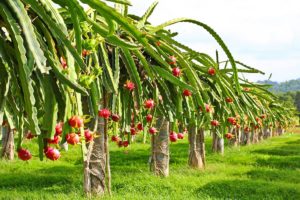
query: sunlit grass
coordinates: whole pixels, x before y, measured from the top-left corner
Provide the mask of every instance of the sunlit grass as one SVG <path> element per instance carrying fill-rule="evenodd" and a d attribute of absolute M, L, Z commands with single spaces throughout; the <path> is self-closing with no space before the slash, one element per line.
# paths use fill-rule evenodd
<path fill-rule="evenodd" d="M 149 171 L 148 163 L 150 148 L 149 144 L 133 144 L 126 150 L 118 148 L 115 144 L 111 144 L 111 160 L 113 199 L 230 199 L 300 199 L 300 134 L 287 134 L 280 137 L 273 138 L 251 146 L 236 148 L 225 148 L 225 156 L 211 154 L 210 147 L 210 139 L 207 139 L 207 165 L 204 171 L 191 170 L 187 165 L 188 145 L 186 140 L 171 145 L 170 177 L 166 178 L 154 177 Z M 0 199 L 84 199 L 82 188 L 82 168 L 80 156 L 80 146 L 70 147 L 68 152 L 62 152 L 62 158 L 55 162 L 48 160 L 40 162 L 37 156 L 37 145 L 25 142 L 24 146 L 30 147 L 35 156 L 30 162 L 23 162 L 18 159 L 12 162 L 0 161 Z"/>

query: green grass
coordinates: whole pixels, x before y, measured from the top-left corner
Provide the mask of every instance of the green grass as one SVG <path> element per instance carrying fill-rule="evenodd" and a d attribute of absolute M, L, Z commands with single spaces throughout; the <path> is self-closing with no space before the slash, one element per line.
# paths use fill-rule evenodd
<path fill-rule="evenodd" d="M 151 199 L 155 200 L 162 199 L 249 199 L 253 200 L 262 199 L 294 199 L 300 199 L 300 134 L 287 134 L 280 137 L 269 139 L 258 144 L 245 147 L 225 149 L 225 156 L 213 155 L 210 151 L 210 140 L 207 141 L 207 166 L 205 170 L 201 171 L 194 170 L 187 167 L 188 144 L 186 140 L 171 145 L 170 176 L 166 178 L 155 177 L 149 172 L 147 163 L 149 158 L 149 145 L 134 144 L 126 150 L 118 148 L 115 144 L 111 144 L 111 162 L 113 198 L 105 197 L 105 199 Z M 37 145 L 27 141 L 23 145 L 30 148 L 35 154 L 33 159 L 29 162 L 24 162 L 17 159 L 11 162 L 0 161 L 0 199 L 29 199 L 85 199 L 82 189 L 82 168 L 80 156 L 80 146 L 70 148 L 70 152 L 62 152 L 62 157 L 59 161 L 53 162 L 48 160 L 40 162 L 37 156 Z"/>

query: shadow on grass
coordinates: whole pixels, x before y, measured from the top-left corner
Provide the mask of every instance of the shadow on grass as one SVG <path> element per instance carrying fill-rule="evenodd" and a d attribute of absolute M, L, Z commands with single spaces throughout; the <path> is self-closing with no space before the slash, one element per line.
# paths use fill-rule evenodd
<path fill-rule="evenodd" d="M 296 141 L 287 142 L 286 145 L 281 146 L 273 148 L 256 150 L 252 151 L 252 153 L 260 154 L 265 155 L 269 155 L 272 157 L 268 158 L 260 158 L 256 160 L 257 165 L 259 166 L 263 166 L 282 169 L 300 169 L 300 140 L 296 140 Z"/>
<path fill-rule="evenodd" d="M 131 165 L 137 163 L 147 163 L 148 160 L 150 155 L 150 149 L 149 151 L 140 149 L 138 150 L 128 149 L 130 150 L 118 151 L 111 151 L 110 154 L 110 160 L 111 166 L 117 165 L 118 166 L 126 166 Z"/>
<path fill-rule="evenodd" d="M 149 148 L 137 149 L 115 149 L 110 151 L 110 158 L 111 168 L 114 169 L 122 169 L 127 168 L 126 173 L 128 173 L 132 171 L 132 173 L 136 173 L 135 170 L 130 170 L 130 166 L 136 166 L 139 168 L 148 168 L 149 156 L 150 158 L 151 150 L 150 145 L 149 143 Z M 171 143 L 170 146 L 170 165 L 183 164 L 187 163 L 189 149 L 189 145 L 187 140 L 183 140 L 185 141 L 180 141 L 175 143 Z M 211 140 L 210 138 L 206 140 L 206 153 L 209 154 L 211 153 Z"/>
<path fill-rule="evenodd" d="M 62 193 L 67 193 L 72 192 L 73 188 L 81 189 L 80 177 L 73 174 L 77 174 L 80 176 L 78 169 L 74 167 L 61 166 L 57 166 L 51 167 L 47 166 L 47 168 L 40 169 L 36 170 L 30 170 L 30 172 L 14 173 L 15 172 L 8 173 L 4 173 L 0 174 L 1 177 L 0 186 L 1 189 L 6 189 L 10 190 L 11 189 L 23 191 L 37 191 L 41 190 L 49 192 Z"/>
<path fill-rule="evenodd" d="M 295 170 L 296 169 L 300 169 L 300 156 L 288 156 L 290 157 L 286 157 L 276 158 L 274 157 L 266 159 L 257 159 L 256 162 L 258 166 L 264 166 L 273 168 L 284 169 L 291 169 Z"/>
<path fill-rule="evenodd" d="M 259 168 L 261 169 L 253 170 L 247 173 L 247 176 L 252 179 L 257 180 L 261 180 L 271 182 L 279 182 L 277 181 L 289 183 L 300 184 L 300 175 L 298 171 L 292 170 L 284 170 L 272 169 L 274 170 L 267 169 L 263 169 Z"/>
<path fill-rule="evenodd" d="M 254 153 L 264 154 L 268 155 L 283 156 L 295 156 L 300 155 L 300 140 L 295 141 L 287 142 L 285 143 L 288 145 L 285 145 L 278 147 L 267 149 L 263 149 L 251 151 Z"/>
<path fill-rule="evenodd" d="M 195 195 L 200 198 L 203 196 L 209 196 L 210 198 L 231 199 L 273 199 L 271 200 L 278 199 L 300 199 L 300 191 L 295 188 L 292 188 L 285 185 L 274 184 L 266 181 L 255 181 L 249 180 L 251 181 L 243 180 L 229 180 L 223 181 L 211 182 L 199 188 L 195 191 Z"/>

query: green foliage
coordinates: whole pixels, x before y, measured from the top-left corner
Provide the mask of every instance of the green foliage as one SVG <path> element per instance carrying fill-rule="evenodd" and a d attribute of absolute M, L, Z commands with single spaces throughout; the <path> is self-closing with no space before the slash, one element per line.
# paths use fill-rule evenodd
<path fill-rule="evenodd" d="M 296 94 L 296 92 L 287 92 L 285 93 L 277 93 L 277 95 L 280 101 L 284 102 L 285 105 L 290 106 L 294 106 L 294 103 L 296 99 L 295 100 Z"/>
<path fill-rule="evenodd" d="M 258 81 L 258 83 L 260 83 L 272 85 L 272 86 L 269 90 L 275 93 L 287 92 L 291 91 L 292 92 L 296 91 L 300 91 L 300 78 L 283 82 L 279 82 L 281 83 L 265 80 L 267 81 Z"/>
<path fill-rule="evenodd" d="M 300 91 L 294 92 L 293 92 L 290 91 L 285 93 L 281 92 L 277 92 L 276 94 L 278 97 L 279 101 L 281 101 L 286 107 L 290 108 L 294 108 L 297 112 L 296 114 L 298 115 L 300 121 Z"/>
<path fill-rule="evenodd" d="M 298 111 L 300 114 L 300 91 L 298 91 L 295 96 L 294 101 Z"/>
<path fill-rule="evenodd" d="M 40 135 L 40 129 L 38 125 L 37 113 L 37 109 L 35 105 L 36 100 L 34 96 L 33 83 L 32 79 L 30 78 L 31 74 L 32 67 L 29 61 L 31 53 L 28 53 L 25 46 L 21 31 L 18 26 L 18 22 L 13 18 L 13 14 L 8 8 L 5 4 L 0 3 L 1 8 L 0 9 L 0 13 L 4 18 L 5 22 L 9 24 L 9 28 L 12 33 L 11 37 L 12 37 L 14 45 L 16 49 L 16 53 L 14 56 L 16 57 L 17 63 L 12 62 L 12 55 L 2 56 L 2 58 L 7 58 L 6 63 L 12 63 L 16 65 L 15 70 L 19 76 L 20 86 L 22 88 L 23 98 L 21 93 L 18 94 L 21 102 L 25 102 L 22 106 L 22 111 L 25 110 L 28 115 L 29 126 L 33 133 Z M 21 112 L 18 116 L 23 117 Z M 6 51 L 1 53 L 6 54 Z M 27 43 L 31 43 L 28 40 Z"/>
<path fill-rule="evenodd" d="M 56 10 L 51 0 L 26 0 L 13 3 L 5 1 L 2 7 L 1 17 L 2 25 L 6 32 L 0 37 L 4 45 L 11 49 L 8 65 L 18 64 L 19 68 L 13 69 L 19 74 L 14 83 L 14 87 L 20 87 L 20 94 L 24 93 L 24 100 L 19 96 L 15 96 L 20 108 L 26 107 L 24 111 L 20 110 L 22 115 L 26 117 L 25 129 L 29 129 L 34 133 L 40 134 L 40 126 L 48 132 L 44 135 L 53 136 L 53 128 L 57 119 L 66 120 L 73 114 L 94 116 L 101 100 L 96 101 L 96 96 L 101 98 L 103 92 L 109 93 L 112 99 L 122 92 L 124 83 L 130 78 L 135 85 L 135 90 L 126 96 L 120 96 L 120 101 L 125 101 L 129 98 L 130 107 L 120 106 L 125 110 L 119 111 L 129 117 L 131 113 L 139 115 L 135 118 L 142 121 L 144 111 L 142 103 L 145 99 L 154 98 L 161 113 L 168 116 L 172 122 L 175 113 L 180 123 L 194 123 L 198 119 L 207 123 L 214 117 L 218 119 L 222 124 L 226 124 L 226 118 L 237 114 L 249 116 L 250 121 L 241 120 L 240 124 L 255 123 L 255 117 L 263 113 L 270 113 L 268 122 L 274 123 L 278 120 L 285 124 L 290 116 L 289 111 L 278 104 L 274 107 L 269 106 L 277 99 L 262 86 L 257 84 L 252 84 L 238 77 L 239 70 L 250 73 L 263 73 L 234 59 L 227 46 L 218 34 L 210 27 L 203 23 L 192 19 L 182 18 L 168 21 L 158 26 L 153 26 L 147 20 L 157 6 L 156 2 L 151 6 L 142 17 L 132 16 L 111 7 L 101 1 L 91 0 L 71 0 L 67 2 L 58 0 L 54 1 L 62 8 Z M 192 23 L 206 30 L 218 43 L 229 59 L 223 67 L 217 56 L 216 60 L 204 53 L 198 52 L 178 42 L 173 39 L 174 33 L 165 30 L 166 27 L 176 23 Z M 200 108 L 205 111 L 205 104 L 216 107 L 217 114 L 196 112 Z M 190 89 L 194 96 L 187 101 L 180 97 L 184 89 Z M 179 67 L 182 73 L 180 77 L 172 76 L 171 71 L 172 67 Z M 46 71 L 42 69 L 46 60 L 49 67 L 50 77 L 43 76 Z M 125 116 L 121 116 L 121 121 L 123 128 L 130 125 Z M 126 10 L 130 1 L 113 1 L 122 4 L 122 10 Z M 224 100 L 229 96 L 235 100 L 229 106 Z M 212 66 L 216 71 L 216 75 L 212 76 L 207 72 Z M 179 115 L 184 110 L 189 110 L 193 113 L 186 116 Z M 86 11 L 79 2 L 85 3 L 92 8 Z M 240 86 L 253 88 L 250 91 L 243 92 Z M 9 41 L 11 37 L 18 48 L 14 48 Z M 170 55 L 176 58 L 175 63 L 170 64 Z M 88 97 L 82 103 L 81 94 Z M 158 96 L 164 97 L 164 101 L 158 101 Z M 11 55 L 17 55 L 17 62 L 13 59 Z M 27 28 L 22 35 L 19 27 L 23 29 Z M 64 112 L 55 110 L 65 107 Z M 82 56 L 84 50 L 91 52 Z M 83 112 L 84 105 L 89 105 L 87 109 Z M 42 85 L 45 90 L 38 90 Z M 24 3 L 31 5 L 26 7 Z M 113 109 L 112 104 L 108 108 Z"/>
<path fill-rule="evenodd" d="M 21 27 L 23 31 L 23 33 L 26 39 L 25 41 L 30 51 L 33 56 L 37 66 L 41 72 L 42 73 L 49 73 L 49 69 L 46 68 L 46 59 L 43 52 L 40 47 L 40 44 L 38 43 L 36 34 L 35 34 L 33 26 L 31 26 L 31 20 L 27 13 L 27 12 L 24 7 L 24 6 L 20 0 L 16 0 L 14 1 L 8 1 L 9 3 L 8 4 L 13 11 L 14 15 L 18 16 L 17 17 L 18 22 Z"/>

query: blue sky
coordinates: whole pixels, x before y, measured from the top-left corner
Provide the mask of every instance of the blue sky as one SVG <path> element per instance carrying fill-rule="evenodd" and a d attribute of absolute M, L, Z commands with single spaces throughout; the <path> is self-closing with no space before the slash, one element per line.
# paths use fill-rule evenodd
<path fill-rule="evenodd" d="M 203 22 L 211 26 L 223 39 L 231 51 L 235 59 L 266 72 L 266 76 L 246 76 L 252 81 L 267 79 L 272 72 L 272 80 L 281 82 L 292 79 L 300 78 L 300 1 L 296 0 L 195 0 L 161 0 L 149 21 L 157 25 L 171 19 L 181 17 L 189 17 Z M 221 50 L 217 43 L 204 31 L 200 28 L 193 25 L 185 24 L 171 26 L 170 29 L 180 33 L 177 39 L 186 44 L 199 51 L 208 53 L 213 56 L 216 49 Z M 141 16 L 144 12 L 154 0 L 131 0 L 133 5 L 129 10 L 130 13 L 134 13 Z M 220 58 L 226 59 L 223 53 Z"/>

